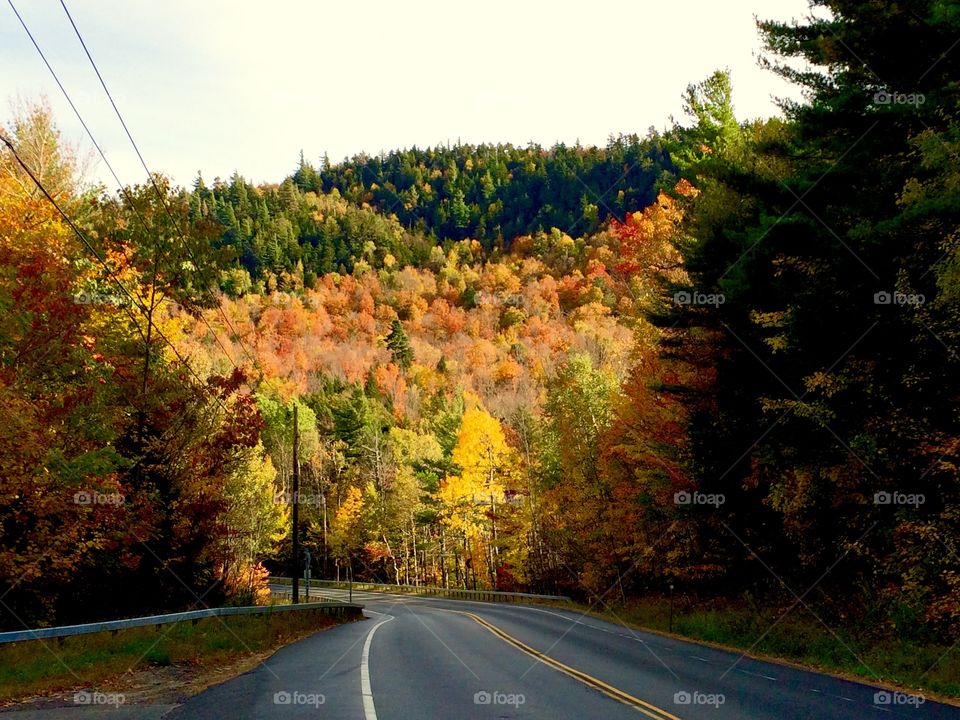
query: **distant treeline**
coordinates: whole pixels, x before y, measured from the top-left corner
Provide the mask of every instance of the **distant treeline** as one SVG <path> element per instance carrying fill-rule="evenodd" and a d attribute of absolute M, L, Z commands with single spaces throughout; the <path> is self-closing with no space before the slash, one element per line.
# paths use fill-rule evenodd
<path fill-rule="evenodd" d="M 651 131 L 645 139 L 633 134 L 612 139 L 605 148 L 558 145 L 548 149 L 532 144 L 522 149 L 509 145 L 468 145 L 396 151 L 377 157 L 359 155 L 334 166 L 324 160 L 319 170 L 302 158 L 294 175 L 279 185 L 255 187 L 236 174 L 226 182 L 217 179 L 210 187 L 198 176 L 191 196 L 192 217 L 214 220 L 223 227 L 220 244 L 231 248 L 253 282 L 274 279 L 280 288 L 302 280 L 308 285 L 328 271 L 352 271 L 354 263 L 361 258 L 378 265 L 389 254 L 399 263 L 423 264 L 432 246 L 469 237 L 479 240 L 484 247 L 507 246 L 514 238 L 555 228 L 574 236 L 590 234 L 612 215 L 621 218 L 654 202 L 658 188 L 674 183 L 676 170 L 667 152 L 665 139 Z M 232 276 L 223 289 L 242 292 L 247 278 Z"/>
<path fill-rule="evenodd" d="M 612 137 L 605 148 L 558 144 L 548 149 L 532 143 L 523 148 L 508 144 L 476 145 L 399 150 L 373 157 L 362 153 L 335 165 L 325 159 L 318 170 L 302 158 L 293 180 L 300 189 L 321 192 L 337 191 L 352 202 L 369 204 L 382 212 L 395 214 L 405 227 L 415 228 L 437 239 L 476 238 L 489 248 L 498 239 L 508 242 L 515 237 L 555 227 L 570 234 L 586 234 L 612 214 L 622 219 L 625 213 L 647 207 L 655 198 L 660 180 L 674 181 L 675 168 L 670 160 L 663 139 L 652 129 L 645 138 L 635 134 Z"/>

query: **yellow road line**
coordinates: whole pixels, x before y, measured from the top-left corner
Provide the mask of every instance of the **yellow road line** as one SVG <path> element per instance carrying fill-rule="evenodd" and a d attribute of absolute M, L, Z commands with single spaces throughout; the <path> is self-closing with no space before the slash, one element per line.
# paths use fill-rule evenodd
<path fill-rule="evenodd" d="M 527 645 L 473 613 L 458 611 L 450 611 L 466 615 L 484 627 L 497 637 L 511 644 L 529 655 L 620 702 L 632 707 L 653 720 L 682 720 L 676 716 L 658 707 L 625 692 L 601 680 L 569 666 Z"/>

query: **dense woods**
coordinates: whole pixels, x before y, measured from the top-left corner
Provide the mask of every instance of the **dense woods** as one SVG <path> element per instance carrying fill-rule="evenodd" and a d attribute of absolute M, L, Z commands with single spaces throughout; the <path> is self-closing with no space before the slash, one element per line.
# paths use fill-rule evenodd
<path fill-rule="evenodd" d="M 957 168 L 960 56 L 944 54 L 960 26 L 952 5 L 931 0 L 904 7 L 830 1 L 831 19 L 759 24 L 775 71 L 804 87 L 807 99 L 769 120 L 737 120 L 729 74 L 719 72 L 686 90 L 686 118 L 665 133 L 613 138 L 605 148 L 458 145 L 299 165 L 280 185 L 253 186 L 238 175 L 178 190 L 162 178 L 115 194 L 83 188 L 72 149 L 61 141 L 44 106 L 24 108 L 4 136 L 77 227 L 72 229 L 7 150 L 0 159 L 0 462 L 0 617 L 7 628 L 264 598 L 266 573 L 287 574 L 303 560 L 291 558 L 290 507 L 297 501 L 315 578 L 347 576 L 388 582 L 567 593 L 594 603 L 678 592 L 702 602 L 741 601 L 789 607 L 800 597 L 828 622 L 918 638 L 960 638 L 957 343 L 960 339 Z M 302 476 L 298 497 L 291 483 L 294 402 L 298 407 Z"/>
<path fill-rule="evenodd" d="M 662 139 L 652 128 L 644 138 L 635 135 L 611 137 L 605 148 L 557 145 L 547 150 L 533 143 L 521 148 L 509 145 L 453 146 L 395 151 L 375 157 L 359 155 L 332 166 L 325 156 L 319 170 L 303 158 L 291 179 L 302 191 L 337 192 L 357 205 L 366 203 L 382 212 L 394 214 L 405 227 L 414 227 L 435 238 L 477 238 L 487 249 L 496 243 L 509 243 L 514 237 L 556 227 L 565 232 L 590 233 L 612 215 L 621 217 L 629 210 L 645 207 L 655 199 L 657 188 L 675 169 Z"/>
<path fill-rule="evenodd" d="M 278 186 L 255 188 L 236 173 L 227 181 L 216 179 L 210 187 L 199 175 L 191 197 L 191 217 L 213 220 L 226 229 L 217 243 L 232 250 L 240 264 L 224 286 L 229 293 L 292 288 L 295 274 L 310 287 L 318 276 L 331 272 L 351 272 L 357 260 L 379 266 L 388 254 L 399 264 L 424 265 L 435 244 L 475 238 L 485 251 L 507 248 L 517 237 L 556 230 L 576 236 L 592 235 L 608 219 L 651 204 L 660 189 L 672 186 L 676 169 L 666 151 L 665 140 L 652 130 L 644 140 L 634 136 L 612 139 L 606 149 L 557 146 L 547 150 L 533 144 L 523 149 L 510 146 L 465 146 L 396 152 L 376 158 L 361 156 L 331 166 L 326 159 L 319 171 L 302 157 L 296 172 Z"/>

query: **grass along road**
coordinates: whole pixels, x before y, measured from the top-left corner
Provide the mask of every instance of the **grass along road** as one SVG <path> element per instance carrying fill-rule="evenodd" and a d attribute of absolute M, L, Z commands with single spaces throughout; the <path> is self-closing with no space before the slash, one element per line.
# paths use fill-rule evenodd
<path fill-rule="evenodd" d="M 291 612 L 282 614 L 246 615 L 207 618 L 198 621 L 173 623 L 156 628 L 151 626 L 69 637 L 62 640 L 34 640 L 0 645 L 0 708 L 75 706 L 75 693 L 82 704 L 84 692 L 98 692 L 112 699 L 114 705 L 143 702 L 176 703 L 214 683 L 250 669 L 283 645 L 339 623 L 338 618 L 318 613 Z"/>

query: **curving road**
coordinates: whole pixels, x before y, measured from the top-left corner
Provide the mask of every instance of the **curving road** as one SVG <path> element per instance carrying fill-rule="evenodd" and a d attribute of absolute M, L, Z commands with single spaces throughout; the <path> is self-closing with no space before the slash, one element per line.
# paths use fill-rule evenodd
<path fill-rule="evenodd" d="M 357 592 L 353 601 L 363 603 L 368 620 L 336 627 L 285 647 L 253 671 L 200 694 L 164 717 L 187 720 L 330 718 L 377 720 L 532 718 L 558 720 L 641 718 L 696 720 L 830 720 L 872 718 L 960 718 L 960 708 L 881 691 L 873 687 L 744 657 L 692 643 L 635 631 L 573 612 L 546 607 L 491 604 Z M 346 600 L 346 592 L 323 589 L 323 597 Z"/>

